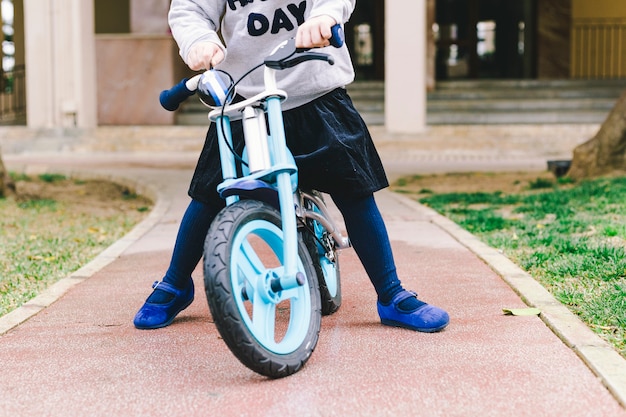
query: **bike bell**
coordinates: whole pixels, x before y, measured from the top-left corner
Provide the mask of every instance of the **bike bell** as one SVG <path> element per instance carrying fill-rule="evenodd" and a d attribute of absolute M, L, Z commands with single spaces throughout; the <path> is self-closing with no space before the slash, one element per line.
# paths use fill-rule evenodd
<path fill-rule="evenodd" d="M 234 84 L 232 77 L 224 71 L 212 69 L 212 70 L 207 71 L 201 76 L 198 84 L 197 93 L 201 101 L 206 105 L 213 108 L 223 106 L 230 103 L 235 95 L 235 89 L 229 93 L 229 91 Z"/>

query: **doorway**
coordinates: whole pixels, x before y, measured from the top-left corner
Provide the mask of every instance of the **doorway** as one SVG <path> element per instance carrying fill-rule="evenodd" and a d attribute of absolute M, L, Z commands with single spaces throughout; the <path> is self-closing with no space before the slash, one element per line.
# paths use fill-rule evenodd
<path fill-rule="evenodd" d="M 346 42 L 351 55 L 352 61 L 355 68 L 357 80 L 384 80 L 384 1 L 378 0 L 359 0 L 350 19 L 346 24 L 344 29 Z"/>
<path fill-rule="evenodd" d="M 536 0 L 436 0 L 435 23 L 433 27 L 436 49 L 436 80 L 459 79 L 483 79 L 534 78 L 536 74 L 535 53 L 536 21 Z"/>

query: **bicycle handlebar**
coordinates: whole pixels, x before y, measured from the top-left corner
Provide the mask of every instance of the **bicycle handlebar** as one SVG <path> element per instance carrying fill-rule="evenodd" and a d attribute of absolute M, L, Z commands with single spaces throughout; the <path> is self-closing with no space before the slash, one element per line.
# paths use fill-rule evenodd
<path fill-rule="evenodd" d="M 282 48 L 281 53 L 276 53 L 269 57 L 264 61 L 266 66 L 275 69 L 283 69 L 292 67 L 302 62 L 309 60 L 324 60 L 328 62 L 332 65 L 334 62 L 330 56 L 326 54 L 311 52 L 307 49 L 295 49 L 295 38 L 289 41 L 290 48 Z M 165 110 L 172 111 L 177 110 L 181 103 L 194 94 L 197 88 L 199 75 L 190 78 L 185 78 L 168 90 L 164 90 L 160 93 L 159 100 L 161 105 Z M 330 44 L 336 48 L 342 47 L 344 43 L 344 34 L 341 24 L 336 24 L 331 29 L 332 36 L 329 40 Z"/>
<path fill-rule="evenodd" d="M 343 46 L 345 38 L 342 26 L 340 24 L 336 24 L 331 28 L 331 32 L 330 45 L 336 48 L 339 48 Z"/>
<path fill-rule="evenodd" d="M 189 97 L 195 94 L 196 90 L 195 88 L 193 89 L 188 88 L 187 84 L 190 80 L 187 78 L 185 78 L 177 84 L 168 90 L 164 90 L 160 93 L 159 100 L 161 105 L 164 109 L 169 111 L 173 111 L 177 110 L 181 103 L 185 101 Z"/>

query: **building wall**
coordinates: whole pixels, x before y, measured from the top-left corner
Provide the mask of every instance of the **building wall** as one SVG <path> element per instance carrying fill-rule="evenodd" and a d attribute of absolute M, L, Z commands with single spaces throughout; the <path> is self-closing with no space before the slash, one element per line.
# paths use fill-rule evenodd
<path fill-rule="evenodd" d="M 172 125 L 174 121 L 174 114 L 161 108 L 158 98 L 161 91 L 174 85 L 174 62 L 177 58 L 176 48 L 170 36 L 162 35 L 110 34 L 112 35 L 97 35 L 96 40 L 96 51 L 98 118 L 98 125 Z"/>
<path fill-rule="evenodd" d="M 24 7 L 23 0 L 13 0 L 14 10 L 14 32 L 15 56 L 15 65 L 20 66 L 25 64 L 25 56 L 24 23 Z"/>
<path fill-rule="evenodd" d="M 170 34 L 167 19 L 167 15 L 169 8 L 170 0 L 133 0 L 130 4 L 130 32 L 134 33 L 151 34 Z"/>
<path fill-rule="evenodd" d="M 158 106 L 158 92 L 176 82 L 183 65 L 167 27 L 168 0 L 23 0 L 24 8 L 25 47 L 28 93 L 28 124 L 32 127 L 88 127 L 97 124 L 173 124 L 172 115 L 152 106 Z M 537 0 L 539 37 L 537 41 L 538 77 L 543 78 L 626 78 L 626 0 Z M 408 94 L 405 74 L 393 74 L 398 68 L 407 67 L 406 50 L 415 51 L 408 57 L 417 59 L 408 66 L 419 67 L 421 82 L 409 85 L 417 93 L 432 80 L 432 57 L 426 46 L 432 15 L 433 0 L 389 0 L 384 3 L 386 11 L 386 70 L 392 72 L 386 74 L 387 102 L 392 106 Z M 423 114 L 422 98 L 410 113 L 388 121 L 390 126 Z M 413 16 L 420 15 L 419 29 L 415 27 L 415 19 L 406 23 L 401 10 L 406 10 Z M 114 30 L 115 35 L 101 33 Z M 400 114 L 401 108 L 392 113 Z M 22 0 L 14 0 L 21 5 Z"/>
<path fill-rule="evenodd" d="M 169 88 L 175 83 L 180 62 L 175 44 L 168 30 L 167 17 L 170 0 L 95 0 L 96 5 L 104 5 L 98 9 L 104 14 L 96 17 L 96 22 L 100 22 L 100 32 L 96 36 L 96 52 L 98 119 L 98 125 L 170 125 L 174 123 L 174 113 L 163 110 L 159 104 L 158 97 L 161 90 Z"/>
<path fill-rule="evenodd" d="M 626 2 L 619 0 L 571 0 L 572 4 L 572 19 L 589 18 L 601 19 L 614 17 L 617 18 L 626 18 Z"/>
<path fill-rule="evenodd" d="M 572 78 L 593 79 L 605 79 L 626 78 L 626 2 L 613 0 L 572 0 L 572 19 L 570 72 Z"/>
<path fill-rule="evenodd" d="M 571 0 L 539 0 L 537 4 L 537 77 L 541 79 L 567 79 L 570 75 L 570 43 L 571 21 Z"/>
<path fill-rule="evenodd" d="M 436 10 L 436 0 L 426 0 L 426 86 L 429 91 L 434 90 L 436 81 L 435 80 L 435 69 L 436 47 L 433 26 L 435 22 Z"/>
<path fill-rule="evenodd" d="M 130 8 L 130 0 L 94 0 L 94 15 L 95 29 L 96 33 L 126 33 L 130 32 L 130 16 L 129 12 Z"/>

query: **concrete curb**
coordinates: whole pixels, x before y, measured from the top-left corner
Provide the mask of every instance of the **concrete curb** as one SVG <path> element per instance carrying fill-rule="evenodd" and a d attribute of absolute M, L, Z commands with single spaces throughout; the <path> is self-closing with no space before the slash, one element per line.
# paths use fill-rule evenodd
<path fill-rule="evenodd" d="M 432 223 L 446 232 L 480 258 L 510 286 L 521 298 L 528 305 L 541 310 L 540 317 L 549 328 L 562 340 L 564 344 L 573 350 L 602 382 L 622 406 L 626 408 L 626 360 L 610 345 L 598 336 L 586 325 L 556 299 L 530 275 L 517 266 L 497 250 L 487 245 L 452 221 L 433 210 L 414 201 L 407 197 L 397 193 L 391 193 L 398 201 L 424 216 Z"/>
<path fill-rule="evenodd" d="M 146 196 L 154 201 L 154 206 L 148 216 L 139 223 L 124 236 L 107 248 L 88 263 L 68 276 L 54 283 L 40 294 L 4 316 L 0 317 L 0 336 L 39 313 L 59 299 L 73 287 L 89 278 L 115 260 L 129 247 L 150 230 L 166 213 L 171 203 L 167 197 L 155 187 L 122 176 L 92 174 L 81 171 L 65 171 L 54 168 L 54 173 L 63 174 L 70 178 L 85 180 L 105 180 L 132 188 L 139 194 Z M 27 166 L 25 171 L 33 173 Z"/>

